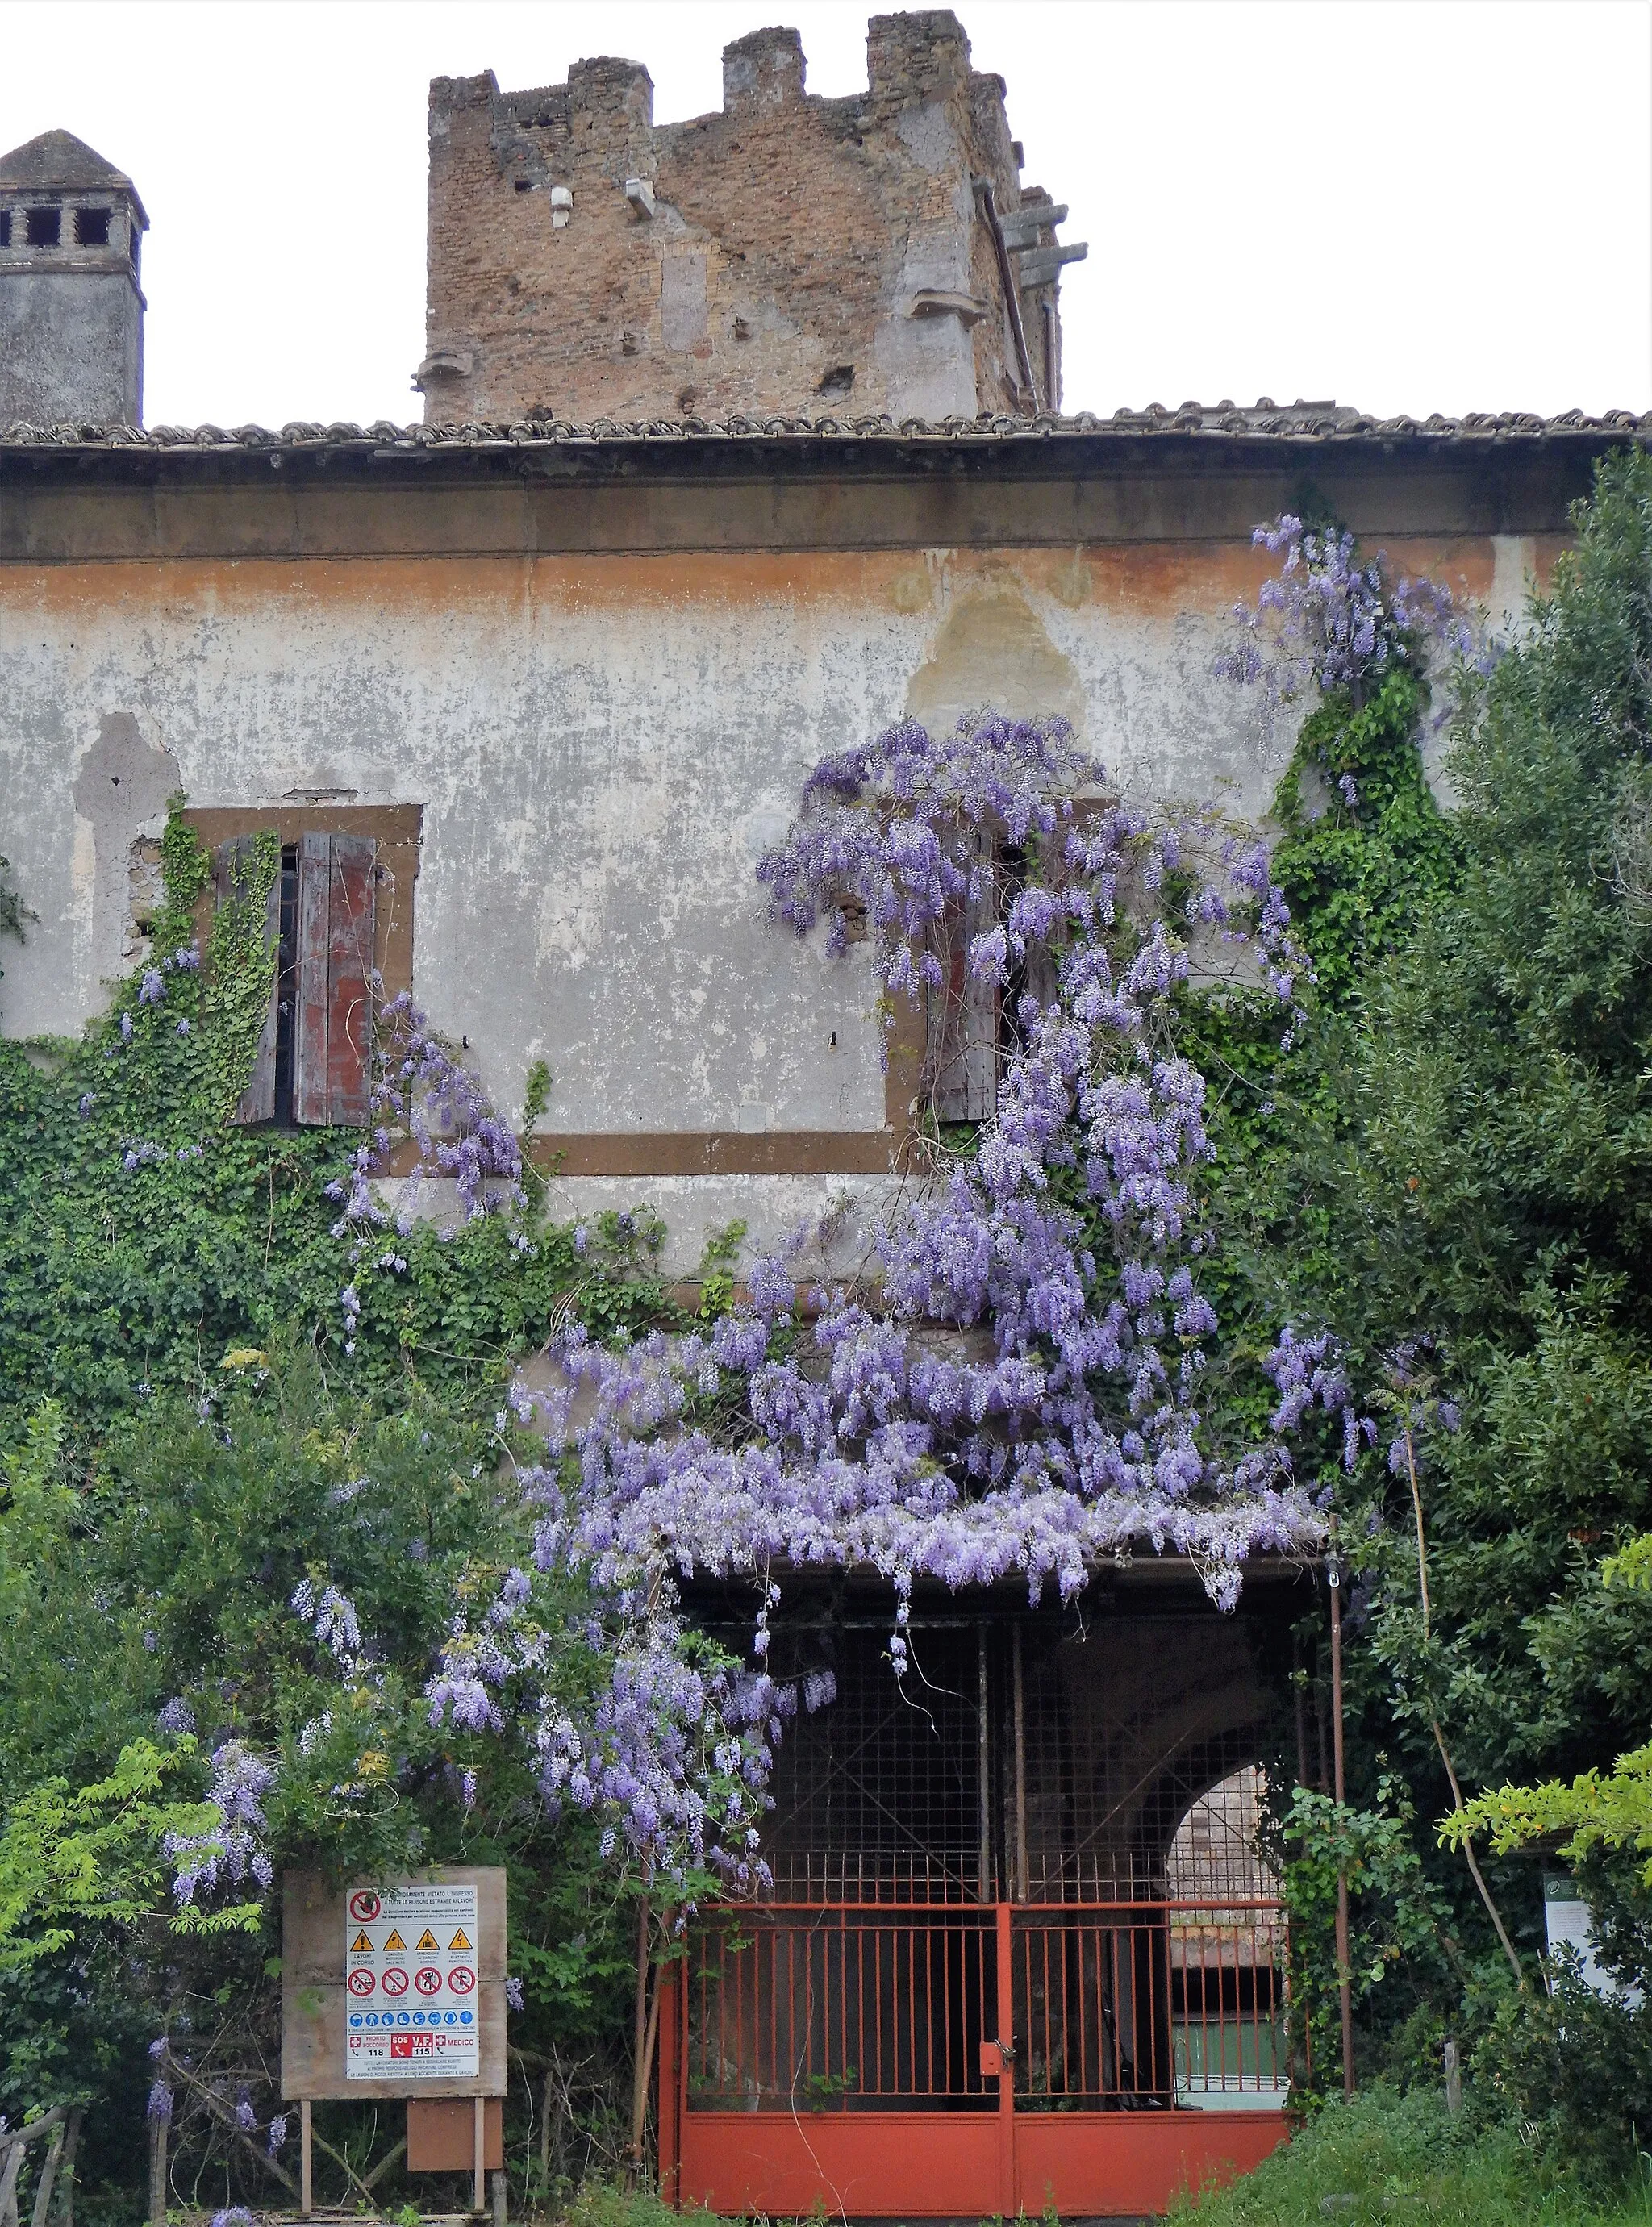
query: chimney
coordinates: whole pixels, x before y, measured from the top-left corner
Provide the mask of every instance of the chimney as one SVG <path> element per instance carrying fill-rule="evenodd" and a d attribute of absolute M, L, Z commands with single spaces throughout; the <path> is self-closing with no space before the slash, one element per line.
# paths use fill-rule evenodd
<path fill-rule="evenodd" d="M 144 296 L 140 285 L 141 237 L 149 222 L 132 181 L 73 134 L 54 129 L 0 157 L 0 423 L 139 424 L 142 415 Z"/>

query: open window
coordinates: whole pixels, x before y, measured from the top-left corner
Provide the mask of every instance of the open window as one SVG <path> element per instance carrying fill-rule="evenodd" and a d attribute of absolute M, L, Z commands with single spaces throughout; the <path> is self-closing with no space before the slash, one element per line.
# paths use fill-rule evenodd
<path fill-rule="evenodd" d="M 296 1126 L 361 1126 L 367 1121 L 374 1007 L 412 988 L 414 909 L 424 807 L 417 804 L 368 805 L 296 797 L 269 805 L 231 807 L 187 806 L 182 816 L 213 860 L 214 876 L 195 922 L 200 948 L 207 951 L 212 910 L 246 890 L 256 838 L 274 836 L 281 866 L 269 896 L 264 926 L 267 944 L 277 952 L 276 979 L 254 1069 L 237 1113 L 240 1122 Z"/>
<path fill-rule="evenodd" d="M 1014 901 L 1028 882 L 1026 854 L 983 827 L 966 830 L 966 845 L 973 855 L 972 889 L 948 908 L 938 937 L 941 982 L 929 990 L 926 1001 L 925 1089 L 929 1108 L 939 1123 L 987 1121 L 996 1114 L 998 1082 L 1006 1064 L 1025 1040 L 1020 1005 L 1030 992 L 1046 1005 L 1056 995 L 1056 957 L 1047 946 L 1029 942 L 1024 958 L 1009 951 L 1007 983 L 972 976 L 968 953 L 976 938 L 1007 922 Z"/>
<path fill-rule="evenodd" d="M 376 845 L 370 837 L 309 831 L 282 846 L 280 870 L 270 890 L 265 933 L 277 952 L 276 977 L 254 1069 L 236 1114 L 240 1123 L 276 1122 L 284 1126 L 363 1126 L 368 1118 L 376 937 Z M 246 833 L 218 845 L 214 856 L 217 903 L 244 899 L 256 837 Z"/>

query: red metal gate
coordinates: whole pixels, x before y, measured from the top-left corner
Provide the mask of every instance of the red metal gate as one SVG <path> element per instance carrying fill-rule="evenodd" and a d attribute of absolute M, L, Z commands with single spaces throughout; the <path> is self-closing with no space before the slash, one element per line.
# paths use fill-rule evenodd
<path fill-rule="evenodd" d="M 1285 2136 L 1284 1920 L 1276 1903 L 1224 1901 L 1221 1907 L 1160 1902 L 769 1905 L 712 1912 L 697 1926 L 661 2022 L 660 2163 L 667 2192 L 724 2214 L 803 2215 L 820 2205 L 847 2216 L 1132 2215 L 1164 2210 L 1176 2190 L 1258 2164 Z"/>

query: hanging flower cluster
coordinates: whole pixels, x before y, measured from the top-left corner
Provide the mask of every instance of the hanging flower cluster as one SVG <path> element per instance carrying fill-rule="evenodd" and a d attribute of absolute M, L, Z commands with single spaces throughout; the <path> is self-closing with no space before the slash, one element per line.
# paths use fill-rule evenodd
<path fill-rule="evenodd" d="M 261 1799 L 275 1777 L 273 1768 L 237 1739 L 220 1745 L 212 1755 L 214 1777 L 205 1800 L 217 1813 L 219 1822 L 199 1834 L 167 1834 L 163 1852 L 175 1868 L 174 1893 L 181 1907 L 193 1904 L 200 1892 L 214 1891 L 224 1879 L 239 1886 L 251 1875 L 261 1887 L 268 1888 L 273 1881 L 273 1866 L 261 1840 L 266 1823 Z"/>
<path fill-rule="evenodd" d="M 335 1235 L 354 1235 L 360 1243 L 388 1219 L 373 1188 L 387 1170 L 396 1130 L 411 1137 L 418 1149 L 418 1161 L 403 1193 L 396 1222 L 405 1233 L 417 1215 L 423 1189 L 432 1178 L 454 1181 L 460 1221 L 524 1202 L 520 1146 L 509 1125 L 501 1119 L 479 1080 L 435 1030 L 405 991 L 380 1008 L 375 1023 L 377 1039 L 370 1107 L 373 1126 L 353 1158 L 348 1176 L 329 1186 L 328 1195 L 344 1207 Z"/>
<path fill-rule="evenodd" d="M 1467 614 L 1443 585 L 1426 578 L 1388 578 L 1384 558 L 1361 559 L 1351 533 L 1317 533 L 1288 513 L 1253 529 L 1253 545 L 1285 557 L 1279 572 L 1264 582 L 1255 606 L 1234 605 L 1239 639 L 1216 661 L 1217 676 L 1260 687 L 1270 711 L 1313 689 L 1361 691 L 1394 663 L 1407 661 L 1410 641 L 1432 641 L 1484 671 L 1494 655 Z"/>

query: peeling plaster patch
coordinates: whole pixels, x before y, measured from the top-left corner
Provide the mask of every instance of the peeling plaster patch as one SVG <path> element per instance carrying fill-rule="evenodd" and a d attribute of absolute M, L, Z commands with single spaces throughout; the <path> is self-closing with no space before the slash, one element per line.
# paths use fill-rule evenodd
<path fill-rule="evenodd" d="M 660 299 L 661 338 L 665 348 L 670 353 L 690 353 L 706 339 L 708 322 L 707 294 L 707 257 L 704 249 L 668 254 L 662 259 Z"/>
<path fill-rule="evenodd" d="M 1081 737 L 1086 724 L 1084 692 L 1076 667 L 1056 647 L 1014 577 L 1006 572 L 981 578 L 960 593 L 935 637 L 928 659 L 913 677 L 907 693 L 906 711 L 938 733 L 950 731 L 960 716 L 972 711 L 993 710 L 1024 718 L 1063 716 Z"/>
<path fill-rule="evenodd" d="M 793 1270 L 797 1280 L 838 1279 L 872 1272 L 877 1267 L 874 1247 L 877 1228 L 903 1198 L 915 1195 L 911 1180 L 893 1175 L 783 1176 L 551 1177 L 547 1194 L 547 1216 L 553 1224 L 590 1221 L 606 1212 L 657 1213 L 666 1224 L 666 1236 L 654 1266 L 669 1282 L 692 1279 L 700 1272 L 707 1243 L 736 1220 L 744 1221 L 748 1231 L 735 1267 L 737 1274 L 801 1234 Z M 442 1222 L 458 1219 L 456 1184 L 434 1177 L 419 1184 L 416 1218 Z M 393 1216 L 407 1186 L 392 1180 L 375 1186 Z"/>
<path fill-rule="evenodd" d="M 1528 597 L 1538 568 L 1535 540 L 1531 537 L 1497 535 L 1491 538 L 1493 568 L 1491 585 L 1485 599 L 1493 631 L 1508 639 L 1525 629 Z"/>
<path fill-rule="evenodd" d="M 958 136 L 944 105 L 931 100 L 902 110 L 896 118 L 897 134 L 921 166 L 930 175 L 939 174 L 959 153 Z"/>
<path fill-rule="evenodd" d="M 593 1218 L 602 1211 L 654 1209 L 666 1222 L 667 1233 L 660 1262 L 661 1272 L 671 1281 L 694 1277 L 701 1266 L 707 1241 L 734 1219 L 745 1221 L 748 1234 L 739 1256 L 739 1271 L 777 1248 L 800 1229 L 807 1233 L 794 1271 L 800 1281 L 849 1277 L 876 1266 L 871 1252 L 876 1225 L 902 1192 L 901 1178 L 890 1177 L 571 1177 L 552 1180 L 548 1207 L 554 1220 Z"/>
<path fill-rule="evenodd" d="M 72 792 L 76 813 L 89 826 L 92 839 L 93 881 L 90 962 L 94 979 L 107 979 L 120 973 L 131 936 L 132 849 L 145 824 L 163 814 L 170 800 L 182 787 L 178 763 L 169 749 L 144 743 L 133 714 L 122 711 L 103 714 L 99 739 L 82 756 Z"/>
<path fill-rule="evenodd" d="M 1052 571 L 1049 582 L 1050 590 L 1056 599 L 1069 609 L 1078 609 L 1090 599 L 1094 585 L 1092 568 L 1084 561 L 1081 551 L 1075 550 L 1070 561 L 1057 566 Z"/>

